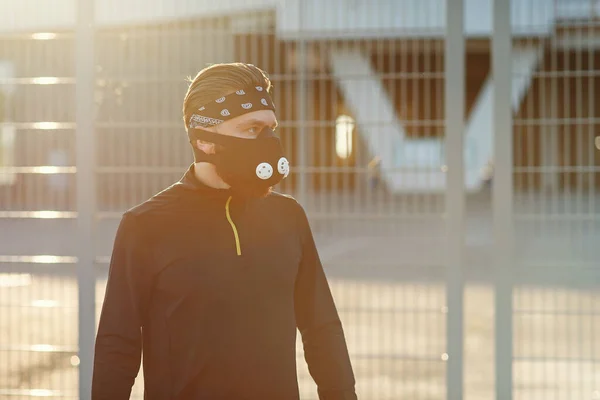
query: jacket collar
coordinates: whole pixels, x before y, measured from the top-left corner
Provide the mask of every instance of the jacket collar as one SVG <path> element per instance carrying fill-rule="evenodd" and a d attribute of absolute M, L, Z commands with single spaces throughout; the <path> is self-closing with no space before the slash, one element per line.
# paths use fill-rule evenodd
<path fill-rule="evenodd" d="M 232 190 L 230 189 L 219 189 L 208 186 L 198 180 L 195 174 L 195 164 L 192 163 L 181 179 L 176 183 L 179 187 L 192 193 L 203 197 L 220 201 L 226 201 L 231 196 L 235 197 L 237 202 L 241 202 L 245 204 L 262 200 L 263 199 L 258 199 L 241 197 Z"/>

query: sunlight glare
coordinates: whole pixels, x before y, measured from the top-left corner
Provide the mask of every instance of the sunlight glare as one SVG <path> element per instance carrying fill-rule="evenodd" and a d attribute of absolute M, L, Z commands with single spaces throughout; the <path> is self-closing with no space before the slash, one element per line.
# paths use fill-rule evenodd
<path fill-rule="evenodd" d="M 0 288 L 11 288 L 27 286 L 31 284 L 31 274 L 0 274 Z"/>
<path fill-rule="evenodd" d="M 35 33 L 32 35 L 32 39 L 37 40 L 50 40 L 55 39 L 57 35 L 54 33 L 45 32 L 41 32 L 39 33 Z"/>
<path fill-rule="evenodd" d="M 56 84 L 60 82 L 58 77 L 37 77 L 32 79 L 33 84 L 46 85 Z"/>

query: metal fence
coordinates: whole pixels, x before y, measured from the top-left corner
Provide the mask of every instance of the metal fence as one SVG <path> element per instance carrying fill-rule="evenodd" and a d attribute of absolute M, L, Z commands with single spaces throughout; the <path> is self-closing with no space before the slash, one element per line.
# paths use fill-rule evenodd
<path fill-rule="evenodd" d="M 278 190 L 295 196 L 307 209 L 346 333 L 360 399 L 530 399 L 537 398 L 600 399 L 600 347 L 594 341 L 600 334 L 600 258 L 595 248 L 600 238 L 598 105 L 600 58 L 596 1 L 532 0 L 479 2 L 455 0 L 230 1 L 223 9 L 209 2 L 169 4 L 80 0 L 74 25 L 48 30 L 26 28 L 0 34 L 0 399 L 57 398 L 88 398 L 94 335 L 103 296 L 114 233 L 122 212 L 178 180 L 193 160 L 180 115 L 188 77 L 210 63 L 238 61 L 253 63 L 269 72 L 278 109 L 279 133 L 294 168 Z M 317 399 L 315 387 L 304 362 L 298 342 L 298 368 L 302 399 Z M 141 372 L 134 388 L 134 398 L 143 398 Z"/>
<path fill-rule="evenodd" d="M 597 345 L 599 314 L 598 291 L 600 259 L 594 245 L 599 240 L 598 199 L 600 153 L 597 140 L 599 108 L 597 104 L 599 62 L 597 28 L 598 1 L 555 3 L 555 10 L 565 16 L 556 20 L 550 37 L 531 37 L 521 40 L 521 47 L 538 48 L 537 64 L 529 91 L 524 97 L 521 107 L 514 115 L 513 177 L 515 190 L 513 198 L 516 245 L 512 305 L 513 334 L 504 336 L 500 347 L 512 349 L 515 398 L 600 398 L 600 352 Z M 513 76 L 524 72 L 514 68 Z"/>

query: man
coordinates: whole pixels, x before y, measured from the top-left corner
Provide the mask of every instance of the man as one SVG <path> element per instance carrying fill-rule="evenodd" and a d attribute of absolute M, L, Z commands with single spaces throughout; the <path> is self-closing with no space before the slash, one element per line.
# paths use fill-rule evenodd
<path fill-rule="evenodd" d="M 288 175 L 289 164 L 273 131 L 277 124 L 271 93 L 271 82 L 263 71 L 253 65 L 236 63 L 214 65 L 201 71 L 190 84 L 183 106 L 186 129 L 194 151 L 195 161 L 180 181 L 124 214 L 117 231 L 96 342 L 92 400 L 127 400 L 140 365 L 142 349 L 146 400 L 210 399 L 255 400 L 299 400 L 295 352 L 296 328 L 302 333 L 305 358 L 322 400 L 356 400 L 354 377 L 341 324 L 304 210 L 293 198 L 272 192 L 271 188 Z"/>

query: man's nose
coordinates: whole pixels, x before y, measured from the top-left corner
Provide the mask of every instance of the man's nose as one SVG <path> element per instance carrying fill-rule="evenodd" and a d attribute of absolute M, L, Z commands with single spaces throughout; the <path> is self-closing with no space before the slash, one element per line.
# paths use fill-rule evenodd
<path fill-rule="evenodd" d="M 275 134 L 273 130 L 269 127 L 264 127 L 263 129 L 258 136 L 258 138 L 266 138 L 275 136 Z"/>

